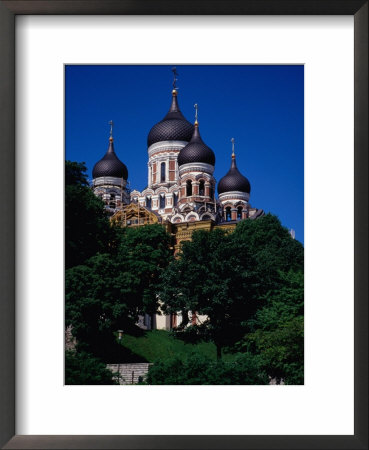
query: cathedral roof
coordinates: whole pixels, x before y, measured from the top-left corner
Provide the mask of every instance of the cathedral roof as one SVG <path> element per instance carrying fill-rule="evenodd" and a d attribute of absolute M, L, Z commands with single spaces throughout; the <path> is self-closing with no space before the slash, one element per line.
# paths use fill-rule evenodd
<path fill-rule="evenodd" d="M 196 122 L 194 128 L 193 134 L 189 143 L 183 148 L 181 150 L 178 156 L 178 166 L 180 166 L 189 163 L 206 163 L 215 166 L 215 157 L 214 153 L 203 141 L 200 135 L 199 128 L 197 121 Z"/>
<path fill-rule="evenodd" d="M 128 179 L 128 170 L 126 166 L 119 159 L 116 155 L 114 149 L 113 139 L 111 136 L 109 139 L 109 146 L 107 151 L 103 158 L 95 164 L 93 168 L 92 175 L 94 179 L 101 177 L 111 177 L 122 178 L 126 180 Z"/>
<path fill-rule="evenodd" d="M 250 193 L 251 189 L 250 183 L 248 179 L 240 173 L 237 167 L 236 162 L 235 156 L 236 155 L 232 154 L 232 158 L 231 167 L 225 176 L 221 178 L 218 184 L 218 195 L 226 192 L 237 191 L 246 193 Z"/>
<path fill-rule="evenodd" d="M 177 91 L 173 88 L 172 95 L 172 104 L 167 114 L 162 120 L 152 127 L 149 133 L 147 141 L 148 146 L 158 142 L 171 140 L 184 141 L 190 141 L 193 131 L 193 125 L 188 121 L 185 118 L 182 114 L 178 106 Z"/>

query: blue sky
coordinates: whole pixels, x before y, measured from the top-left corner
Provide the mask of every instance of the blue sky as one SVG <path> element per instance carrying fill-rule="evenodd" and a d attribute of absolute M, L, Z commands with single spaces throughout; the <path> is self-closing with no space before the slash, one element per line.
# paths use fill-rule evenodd
<path fill-rule="evenodd" d="M 194 122 L 194 102 L 199 105 L 199 122 L 201 135 L 205 143 L 212 148 L 216 156 L 216 162 L 214 175 L 217 181 L 229 170 L 231 159 L 231 138 L 235 137 L 235 151 L 239 170 L 251 181 L 250 204 L 278 216 L 284 226 L 295 229 L 297 239 L 303 243 L 304 236 L 304 66 L 236 65 L 176 65 L 178 73 L 178 98 L 181 111 L 189 121 Z M 153 125 L 162 119 L 170 107 L 173 74 L 169 65 L 114 65 L 110 66 L 68 65 L 65 72 L 65 116 L 66 158 L 73 161 L 85 161 L 90 179 L 93 166 L 107 151 L 109 136 L 109 121 L 114 120 L 114 141 L 116 154 L 128 168 L 131 188 L 141 190 L 147 185 L 147 135 Z"/>

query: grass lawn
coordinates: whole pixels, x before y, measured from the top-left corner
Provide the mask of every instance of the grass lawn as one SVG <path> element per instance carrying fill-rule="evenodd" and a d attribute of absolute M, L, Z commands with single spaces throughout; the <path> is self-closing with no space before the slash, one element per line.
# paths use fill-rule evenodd
<path fill-rule="evenodd" d="M 181 340 L 176 338 L 167 331 L 163 330 L 155 330 L 145 332 L 145 335 L 140 337 L 136 337 L 129 335 L 124 335 L 122 341 L 122 345 L 128 349 L 133 353 L 143 358 L 149 362 L 153 362 L 158 359 L 165 359 L 177 356 L 184 359 L 191 353 L 196 352 L 211 359 L 216 360 L 216 346 L 212 343 L 205 343 L 193 344 L 185 343 Z M 232 361 L 236 355 L 224 354 L 222 359 L 225 361 Z"/>

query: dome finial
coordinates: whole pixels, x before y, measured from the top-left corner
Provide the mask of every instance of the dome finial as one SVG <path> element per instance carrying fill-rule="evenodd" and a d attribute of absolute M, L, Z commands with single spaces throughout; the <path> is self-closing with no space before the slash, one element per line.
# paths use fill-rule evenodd
<path fill-rule="evenodd" d="M 231 140 L 232 144 L 232 159 L 236 158 L 235 157 L 235 153 L 234 148 L 235 140 L 232 136 Z"/>
<path fill-rule="evenodd" d="M 198 104 L 196 103 L 194 104 L 195 112 L 195 125 L 198 125 Z"/>
<path fill-rule="evenodd" d="M 109 122 L 110 128 L 110 134 L 109 141 L 111 141 L 112 143 L 113 139 L 113 127 L 114 123 L 111 119 Z"/>
<path fill-rule="evenodd" d="M 172 82 L 173 88 L 172 93 L 173 95 L 177 95 L 177 92 L 178 88 L 176 84 L 176 83 L 178 80 L 177 75 L 178 77 L 178 73 L 176 67 L 172 67 L 173 77 L 173 84 Z"/>

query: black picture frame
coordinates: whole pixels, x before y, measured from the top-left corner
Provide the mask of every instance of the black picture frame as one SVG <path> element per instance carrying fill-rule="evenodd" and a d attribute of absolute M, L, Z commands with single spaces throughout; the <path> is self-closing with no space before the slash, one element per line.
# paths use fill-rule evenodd
<path fill-rule="evenodd" d="M 0 445 L 8 449 L 205 449 L 368 449 L 368 229 L 368 17 L 368 1 L 360 0 L 190 0 L 183 1 L 161 0 L 60 0 L 24 1 L 18 0 L 0 1 L 0 224 L 0 439 Z M 355 104 L 354 157 L 355 174 L 354 257 L 355 270 L 354 277 L 355 362 L 354 369 L 354 436 L 251 436 L 247 435 L 229 436 L 63 436 L 15 436 L 15 296 L 16 290 L 15 267 L 15 227 L 16 221 L 14 195 L 16 191 L 15 168 L 15 16 L 20 14 L 139 14 L 156 15 L 160 14 L 251 15 L 354 15 L 354 41 L 355 79 L 354 100 Z"/>

